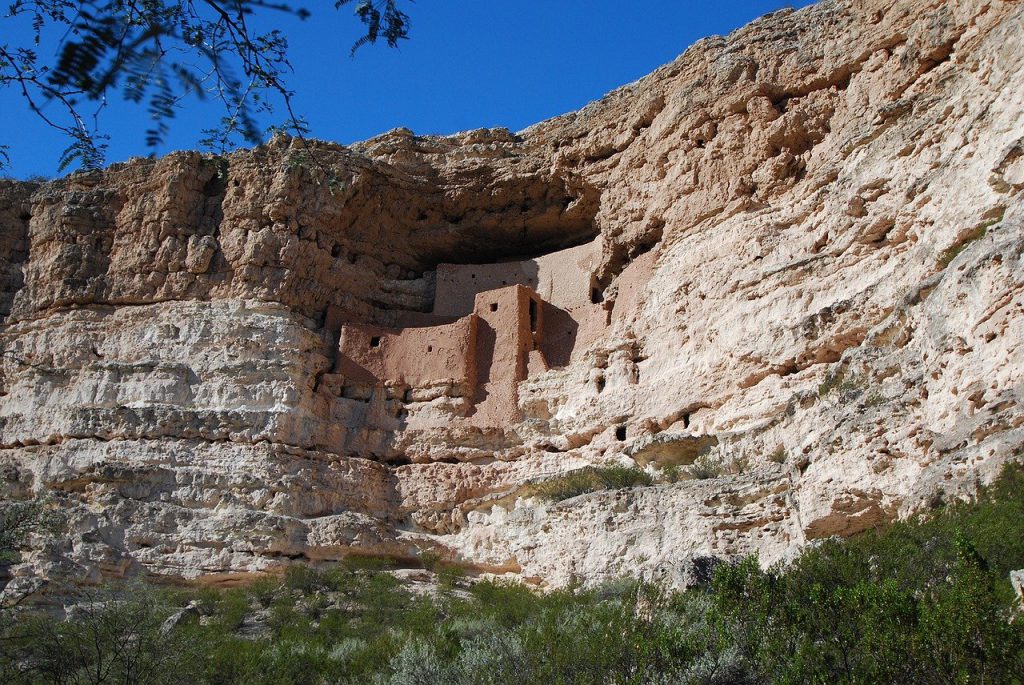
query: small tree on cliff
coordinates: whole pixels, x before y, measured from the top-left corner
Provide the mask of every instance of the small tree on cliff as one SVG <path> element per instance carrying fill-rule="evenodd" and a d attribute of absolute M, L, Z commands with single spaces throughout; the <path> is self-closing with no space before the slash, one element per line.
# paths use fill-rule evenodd
<path fill-rule="evenodd" d="M 0 591 L 5 590 L 9 576 L 8 569 L 11 565 L 19 561 L 22 548 L 27 544 L 30 535 L 39 532 L 46 533 L 54 531 L 57 526 L 57 521 L 54 515 L 48 510 L 44 501 L 37 499 L 25 501 L 0 501 Z M 26 596 L 0 592 L 0 633 L 2 633 L 11 609 L 23 600 Z"/>
<path fill-rule="evenodd" d="M 287 37 L 276 29 L 261 33 L 252 27 L 254 16 L 276 11 L 306 19 L 311 12 L 285 1 L 267 0 L 12 0 L 4 19 L 10 27 L 31 26 L 19 40 L 0 38 L 0 86 L 15 87 L 29 108 L 49 125 L 65 134 L 70 144 L 60 158 L 61 171 L 76 163 L 85 168 L 96 168 L 104 162 L 105 138 L 98 119 L 109 97 L 120 91 L 126 99 L 144 107 L 153 124 L 146 134 L 146 144 L 153 149 L 164 140 L 176 111 L 190 98 L 218 101 L 224 114 L 219 124 L 205 131 L 204 145 L 224 151 L 239 140 L 254 144 L 263 140 L 256 118 L 281 108 L 286 122 L 282 128 L 303 136 L 306 126 L 292 107 L 293 95 L 284 78 L 290 70 Z M 366 31 L 351 49 L 382 40 L 392 47 L 409 35 L 410 19 L 399 7 L 400 0 L 334 0 L 334 10 L 351 5 Z M 0 167 L 7 161 L 4 147 L 0 145 Z"/>

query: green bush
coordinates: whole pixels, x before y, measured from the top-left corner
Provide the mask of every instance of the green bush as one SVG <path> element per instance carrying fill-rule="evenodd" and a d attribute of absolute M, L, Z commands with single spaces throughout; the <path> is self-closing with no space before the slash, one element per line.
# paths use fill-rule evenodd
<path fill-rule="evenodd" d="M 65 620 L 59 621 L 44 614 L 25 618 L 0 638 L 4 653 L 0 657 L 0 675 L 6 683 L 152 683 L 156 685 L 186 684 L 195 682 L 201 673 L 197 666 L 203 648 L 186 631 L 165 629 L 164 624 L 175 611 L 157 591 L 139 584 L 129 586 L 79 595 Z"/>
<path fill-rule="evenodd" d="M 539 497 L 551 501 L 560 501 L 583 494 L 610 489 L 614 490 L 653 485 L 654 481 L 650 474 L 640 468 L 620 466 L 609 466 L 605 467 L 588 467 L 574 471 L 559 477 L 530 486 L 525 494 Z"/>
<path fill-rule="evenodd" d="M 926 522 L 903 522 L 844 541 L 830 540 L 806 551 L 789 567 L 762 571 L 754 559 L 718 568 L 713 586 L 716 609 L 723 620 L 734 625 L 733 635 L 740 650 L 757 666 L 759 679 L 768 682 L 978 682 L 1020 683 L 1024 667 L 1024 623 L 1013 618 L 1009 570 L 1024 566 L 1024 540 L 1005 531 L 1021 530 L 1024 520 L 1024 476 L 1019 466 L 1009 469 L 994 487 L 983 493 L 977 503 L 948 507 Z"/>
<path fill-rule="evenodd" d="M 937 266 L 941 269 L 947 268 L 952 261 L 972 243 L 981 239 L 987 234 L 987 230 L 992 226 L 1000 222 L 1004 216 L 1001 211 L 998 216 L 993 217 L 978 224 L 965 235 L 957 240 L 953 245 L 944 250 L 938 259 Z"/>
<path fill-rule="evenodd" d="M 725 471 L 724 467 L 717 461 L 709 455 L 702 455 L 695 460 L 693 464 L 687 468 L 687 472 L 692 479 L 703 480 L 717 478 L 723 475 Z"/>
<path fill-rule="evenodd" d="M 619 579 L 594 588 L 575 587 L 541 594 L 521 585 L 487 581 L 417 596 L 387 572 L 349 567 L 289 571 L 284 578 L 235 589 L 161 592 L 132 586 L 85 598 L 65 621 L 41 613 L 7 626 L 0 638 L 0 683 L 190 683 L 271 685 L 341 683 L 472 685 L 571 683 L 631 685 L 785 683 L 1020 683 L 1024 667 L 1024 625 L 1008 580 L 1008 571 L 1024 567 L 1024 488 L 1024 469 L 1015 465 L 972 503 L 951 503 L 929 513 L 930 519 L 896 524 L 846 540 L 826 540 L 808 549 L 790 565 L 762 569 L 755 557 L 717 565 L 709 587 L 673 593 L 655 584 Z M 196 607 L 202 618 L 166 623 L 166 619 L 185 606 Z M 597 480 L 602 487 L 636 483 L 630 474 Z"/>

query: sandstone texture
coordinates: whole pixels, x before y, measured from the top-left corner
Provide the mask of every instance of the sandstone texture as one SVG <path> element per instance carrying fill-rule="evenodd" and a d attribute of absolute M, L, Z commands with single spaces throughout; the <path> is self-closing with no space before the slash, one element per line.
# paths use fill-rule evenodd
<path fill-rule="evenodd" d="M 90 582 L 137 573 L 205 582 L 236 582 L 295 563 L 330 563 L 351 555 L 384 556 L 414 567 L 428 553 L 481 573 L 508 574 L 549 588 L 626 574 L 684 584 L 695 558 L 758 553 L 764 563 L 787 559 L 814 540 L 861 531 L 972 493 L 1024 450 L 1024 6 L 1002 0 L 825 0 L 804 10 L 776 12 L 730 35 L 702 40 L 669 65 L 583 109 L 518 132 L 479 130 L 438 138 L 397 130 L 348 148 L 279 137 L 262 147 L 216 158 L 192 152 L 129 162 L 43 184 L 0 184 L 0 497 L 46 496 L 67 515 L 69 535 L 38 541 L 14 576 L 70 577 Z M 579 468 L 610 463 L 648 469 L 658 484 L 543 502 L 529 486 Z M 673 479 L 698 463 L 715 466 L 714 477 Z"/>

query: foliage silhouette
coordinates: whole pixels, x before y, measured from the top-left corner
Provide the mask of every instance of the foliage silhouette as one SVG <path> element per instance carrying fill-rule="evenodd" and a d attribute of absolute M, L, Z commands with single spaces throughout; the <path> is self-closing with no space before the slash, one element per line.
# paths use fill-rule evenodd
<path fill-rule="evenodd" d="M 98 123 L 109 98 L 119 90 L 125 99 L 144 106 L 151 123 L 144 142 L 153 150 L 164 142 L 176 113 L 189 98 L 216 100 L 225 113 L 218 124 L 204 131 L 203 144 L 221 153 L 242 141 L 256 145 L 264 139 L 257 120 L 282 108 L 286 122 L 281 126 L 303 139 L 307 128 L 293 109 L 294 92 L 288 88 L 286 76 L 293 69 L 288 57 L 288 39 L 280 30 L 258 31 L 252 26 L 255 15 L 282 13 L 306 19 L 311 13 L 304 8 L 272 0 L 12 0 L 4 20 L 8 22 L 27 21 L 30 29 L 22 42 L 0 41 L 0 86 L 15 87 L 33 113 L 69 139 L 58 163 L 61 171 L 73 166 L 92 170 L 104 164 L 108 137 Z M 366 30 L 351 49 L 381 41 L 394 48 L 409 35 L 410 17 L 398 7 L 403 0 L 335 0 L 334 9 L 351 6 Z M 8 161 L 6 148 L 0 145 L 0 169 Z"/>

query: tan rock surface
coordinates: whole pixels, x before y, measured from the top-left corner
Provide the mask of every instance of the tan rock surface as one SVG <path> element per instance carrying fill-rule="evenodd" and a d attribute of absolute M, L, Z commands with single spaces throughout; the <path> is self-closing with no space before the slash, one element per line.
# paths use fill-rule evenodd
<path fill-rule="evenodd" d="M 553 585 L 626 573 L 683 583 L 692 557 L 759 553 L 765 562 L 789 557 L 814 538 L 851 534 L 927 507 L 933 496 L 965 497 L 1024 448 L 1024 13 L 1022 3 L 996 0 L 827 0 L 798 12 L 777 12 L 728 36 L 705 39 L 667 66 L 581 110 L 516 133 L 480 130 L 437 139 L 398 130 L 350 148 L 283 139 L 218 160 L 191 153 L 133 162 L 44 184 L 0 184 L 0 347 L 0 494 L 12 498 L 47 492 L 69 513 L 72 536 L 40 546 L 18 573 L 73 574 L 92 580 L 142 571 L 209 582 L 231 581 L 301 560 L 330 561 L 351 554 L 385 555 L 409 561 L 427 549 L 472 567 Z M 456 321 L 478 293 L 519 284 L 543 299 L 543 330 L 507 336 L 500 316 L 474 349 L 494 368 L 516 368 L 491 387 L 460 366 L 428 379 L 432 366 L 402 349 L 397 369 L 357 354 L 369 377 L 346 371 L 342 326 L 396 332 Z M 722 464 L 723 476 L 540 502 L 524 486 L 589 464 L 616 463 L 685 468 L 699 457 Z M 403 338 L 432 348 L 438 339 L 424 331 Z"/>

